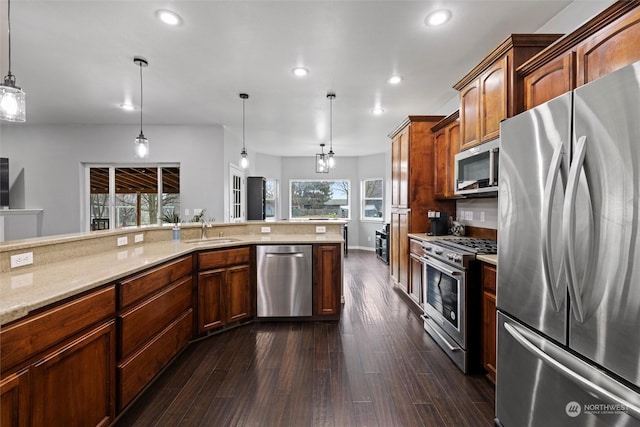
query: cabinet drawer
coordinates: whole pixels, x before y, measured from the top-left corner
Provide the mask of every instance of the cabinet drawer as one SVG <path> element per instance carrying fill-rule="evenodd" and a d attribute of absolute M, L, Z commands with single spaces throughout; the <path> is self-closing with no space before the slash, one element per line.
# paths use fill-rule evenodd
<path fill-rule="evenodd" d="M 411 239 L 410 242 L 410 253 L 420 256 L 422 256 L 424 253 L 421 242 L 420 241 Z"/>
<path fill-rule="evenodd" d="M 245 264 L 249 263 L 250 255 L 250 251 L 249 247 L 244 247 L 242 248 L 228 249 L 199 253 L 199 270 L 201 271 L 209 269 L 217 268 L 241 264 Z"/>
<path fill-rule="evenodd" d="M 124 308 L 146 297 L 184 276 L 192 274 L 192 257 L 190 256 L 175 261 L 132 278 L 121 282 L 120 287 L 120 307 Z"/>
<path fill-rule="evenodd" d="M 162 329 L 182 312 L 191 306 L 192 286 L 192 280 L 190 276 L 181 280 L 155 296 L 133 308 L 120 316 L 122 336 L 121 355 L 125 357 Z"/>
<path fill-rule="evenodd" d="M 8 370 L 24 360 L 69 337 L 95 323 L 115 315 L 115 286 L 108 287 L 78 298 L 9 326 L 3 327 L 0 333 L 0 353 L 2 357 L 2 371 Z"/>
<path fill-rule="evenodd" d="M 492 292 L 495 296 L 496 290 L 496 269 L 493 265 L 482 263 L 482 284 L 484 292 Z"/>
<path fill-rule="evenodd" d="M 120 387 L 119 411 L 123 409 L 188 342 L 192 334 L 192 310 L 189 309 L 167 327 L 152 340 L 131 357 L 119 364 L 117 369 Z"/>

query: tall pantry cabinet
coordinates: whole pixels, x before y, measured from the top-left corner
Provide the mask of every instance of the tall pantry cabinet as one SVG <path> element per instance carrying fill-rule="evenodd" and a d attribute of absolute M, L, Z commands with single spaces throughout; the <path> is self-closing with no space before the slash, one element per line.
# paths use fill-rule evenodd
<path fill-rule="evenodd" d="M 392 279 L 408 293 L 410 293 L 409 268 L 409 233 L 424 233 L 429 229 L 428 210 L 440 210 L 455 214 L 455 201 L 437 201 L 434 197 L 434 143 L 431 128 L 443 118 L 443 116 L 410 116 L 389 135 L 392 143 L 392 173 L 390 237 L 390 268 Z"/>

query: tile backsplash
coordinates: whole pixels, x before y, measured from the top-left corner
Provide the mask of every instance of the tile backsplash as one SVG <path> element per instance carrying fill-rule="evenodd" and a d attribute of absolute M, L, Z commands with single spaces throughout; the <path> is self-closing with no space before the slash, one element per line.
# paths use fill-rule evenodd
<path fill-rule="evenodd" d="M 474 199 L 457 200 L 456 204 L 456 220 L 468 226 L 497 229 L 498 202 L 498 198 L 478 198 Z"/>

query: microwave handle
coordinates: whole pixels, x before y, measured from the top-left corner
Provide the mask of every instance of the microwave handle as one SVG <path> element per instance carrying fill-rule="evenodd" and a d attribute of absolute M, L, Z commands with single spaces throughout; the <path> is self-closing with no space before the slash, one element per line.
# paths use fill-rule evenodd
<path fill-rule="evenodd" d="M 489 165 L 490 176 L 489 177 L 489 186 L 493 186 L 497 185 L 497 178 L 495 168 L 495 157 L 496 153 L 498 153 L 499 148 L 494 148 L 490 150 L 489 157 L 490 164 Z"/>

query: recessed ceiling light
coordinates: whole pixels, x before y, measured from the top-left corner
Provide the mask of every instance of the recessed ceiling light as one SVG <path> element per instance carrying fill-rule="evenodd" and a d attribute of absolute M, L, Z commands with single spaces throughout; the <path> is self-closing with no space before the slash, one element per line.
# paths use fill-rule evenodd
<path fill-rule="evenodd" d="M 390 85 L 395 85 L 399 84 L 402 80 L 402 77 L 398 75 L 394 75 L 389 78 L 388 77 L 387 83 L 392 84 Z"/>
<path fill-rule="evenodd" d="M 304 77 L 308 75 L 309 74 L 309 70 L 307 68 L 301 67 L 297 67 L 292 69 L 292 72 L 295 76 L 300 77 Z"/>
<path fill-rule="evenodd" d="M 179 25 L 182 21 L 181 17 L 174 12 L 167 10 L 157 10 L 156 15 L 160 20 L 168 25 L 175 26 Z"/>
<path fill-rule="evenodd" d="M 126 111 L 134 111 L 138 109 L 136 106 L 128 103 L 122 103 L 124 104 L 120 104 L 120 108 L 121 108 Z"/>
<path fill-rule="evenodd" d="M 380 115 L 384 113 L 384 109 L 380 108 L 381 107 L 377 107 L 371 110 L 372 114 L 376 115 Z"/>
<path fill-rule="evenodd" d="M 441 10 L 437 10 L 429 14 L 425 19 L 425 24 L 429 26 L 439 26 L 445 23 L 450 20 L 452 14 L 449 10 L 443 9 Z"/>

